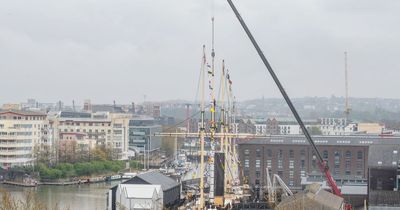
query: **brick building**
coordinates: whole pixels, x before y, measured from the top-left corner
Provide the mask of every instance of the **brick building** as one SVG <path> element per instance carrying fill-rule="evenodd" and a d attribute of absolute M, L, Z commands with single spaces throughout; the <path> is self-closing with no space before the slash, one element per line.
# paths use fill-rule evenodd
<path fill-rule="evenodd" d="M 266 179 L 265 169 L 269 168 L 271 173 L 279 175 L 285 182 L 290 187 L 294 189 L 301 187 L 301 177 L 312 175 L 316 176 L 321 175 L 315 154 L 304 136 L 294 136 L 283 135 L 279 136 L 275 136 L 259 139 L 253 139 L 239 144 L 239 157 L 244 175 L 248 181 L 250 185 L 265 185 Z M 336 136 L 317 136 L 313 138 L 323 158 L 328 161 L 331 172 L 335 179 L 340 180 L 366 180 L 368 176 L 368 151 L 369 147 L 376 139 L 368 137 Z"/>

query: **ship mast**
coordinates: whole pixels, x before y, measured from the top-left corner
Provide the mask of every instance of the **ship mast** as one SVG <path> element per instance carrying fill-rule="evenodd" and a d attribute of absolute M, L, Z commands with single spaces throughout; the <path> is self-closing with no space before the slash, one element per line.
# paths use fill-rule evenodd
<path fill-rule="evenodd" d="M 212 41 L 211 60 L 212 64 L 211 65 L 211 106 L 211 124 L 210 128 L 211 134 L 211 141 L 213 144 L 214 140 L 214 135 L 216 128 L 215 118 L 216 108 L 216 103 L 214 91 L 214 87 L 215 83 L 214 79 L 215 71 L 215 57 L 214 38 L 214 17 L 211 18 L 212 24 Z"/>
<path fill-rule="evenodd" d="M 204 102 L 205 98 L 204 94 L 205 90 L 205 84 L 204 86 L 205 80 L 205 70 L 206 60 L 205 51 L 205 47 L 203 44 L 203 58 L 201 66 L 201 118 L 200 139 L 200 160 L 201 158 L 200 165 L 200 200 L 199 209 L 203 209 L 204 207 L 204 156 L 204 146 L 205 126 L 204 118 L 205 112 L 205 104 Z"/>

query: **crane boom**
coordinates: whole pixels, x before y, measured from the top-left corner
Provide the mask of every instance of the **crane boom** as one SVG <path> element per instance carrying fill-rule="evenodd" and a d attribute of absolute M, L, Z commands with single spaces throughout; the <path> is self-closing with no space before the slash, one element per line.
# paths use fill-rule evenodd
<path fill-rule="evenodd" d="M 289 97 L 278 78 L 272 68 L 270 64 L 264 55 L 261 49 L 248 28 L 232 1 L 233 0 L 226 0 L 229 4 L 246 33 L 264 64 L 278 87 L 282 95 L 294 116 L 300 127 L 303 133 L 315 152 L 318 159 L 318 164 L 321 171 L 325 176 L 327 181 L 330 186 L 333 193 L 338 196 L 342 197 L 342 193 L 337 186 L 335 181 L 332 176 L 326 163 L 323 159 L 312 138 L 299 115 L 297 111 Z"/>

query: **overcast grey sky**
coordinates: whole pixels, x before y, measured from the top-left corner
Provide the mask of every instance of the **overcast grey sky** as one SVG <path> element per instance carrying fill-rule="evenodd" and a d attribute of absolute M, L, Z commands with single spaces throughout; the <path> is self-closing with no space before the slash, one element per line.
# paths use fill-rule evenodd
<path fill-rule="evenodd" d="M 222 57 L 226 60 L 234 84 L 233 88 L 238 99 L 243 100 L 262 97 L 278 97 L 279 93 L 226 1 L 220 0 L 74 0 L 56 1 L 52 0 L 22 1 L 0 0 L 0 103 L 24 101 L 28 98 L 35 98 L 41 101 L 53 102 L 59 100 L 80 102 L 89 98 L 95 103 L 111 103 L 114 99 L 118 102 L 142 101 L 145 93 L 148 100 L 186 99 L 193 100 L 196 94 L 197 82 L 203 44 L 207 45 L 210 53 L 211 16 L 214 12 L 216 20 L 216 50 L 219 67 Z M 350 95 L 357 97 L 380 97 L 399 98 L 400 59 L 400 0 L 340 0 L 332 1 L 310 0 L 295 1 L 291 0 L 236 0 L 235 3 L 291 97 L 344 95 L 344 68 L 343 53 L 346 49 L 349 54 Z"/>

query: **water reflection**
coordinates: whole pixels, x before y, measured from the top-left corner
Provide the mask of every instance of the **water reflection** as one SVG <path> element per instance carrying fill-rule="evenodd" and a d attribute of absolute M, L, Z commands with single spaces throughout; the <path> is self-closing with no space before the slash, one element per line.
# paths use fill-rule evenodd
<path fill-rule="evenodd" d="M 78 185 L 64 186 L 39 186 L 35 188 L 25 188 L 0 184 L 0 187 L 5 189 L 9 191 L 14 197 L 21 199 L 23 196 L 25 191 L 34 190 L 40 198 L 40 199 L 44 201 L 50 209 L 54 207 L 57 203 L 61 209 L 68 207 L 72 210 L 74 209 L 91 210 L 104 210 L 106 207 L 106 194 L 111 187 L 117 185 L 120 181 L 112 181 L 114 182 L 99 183 Z"/>

